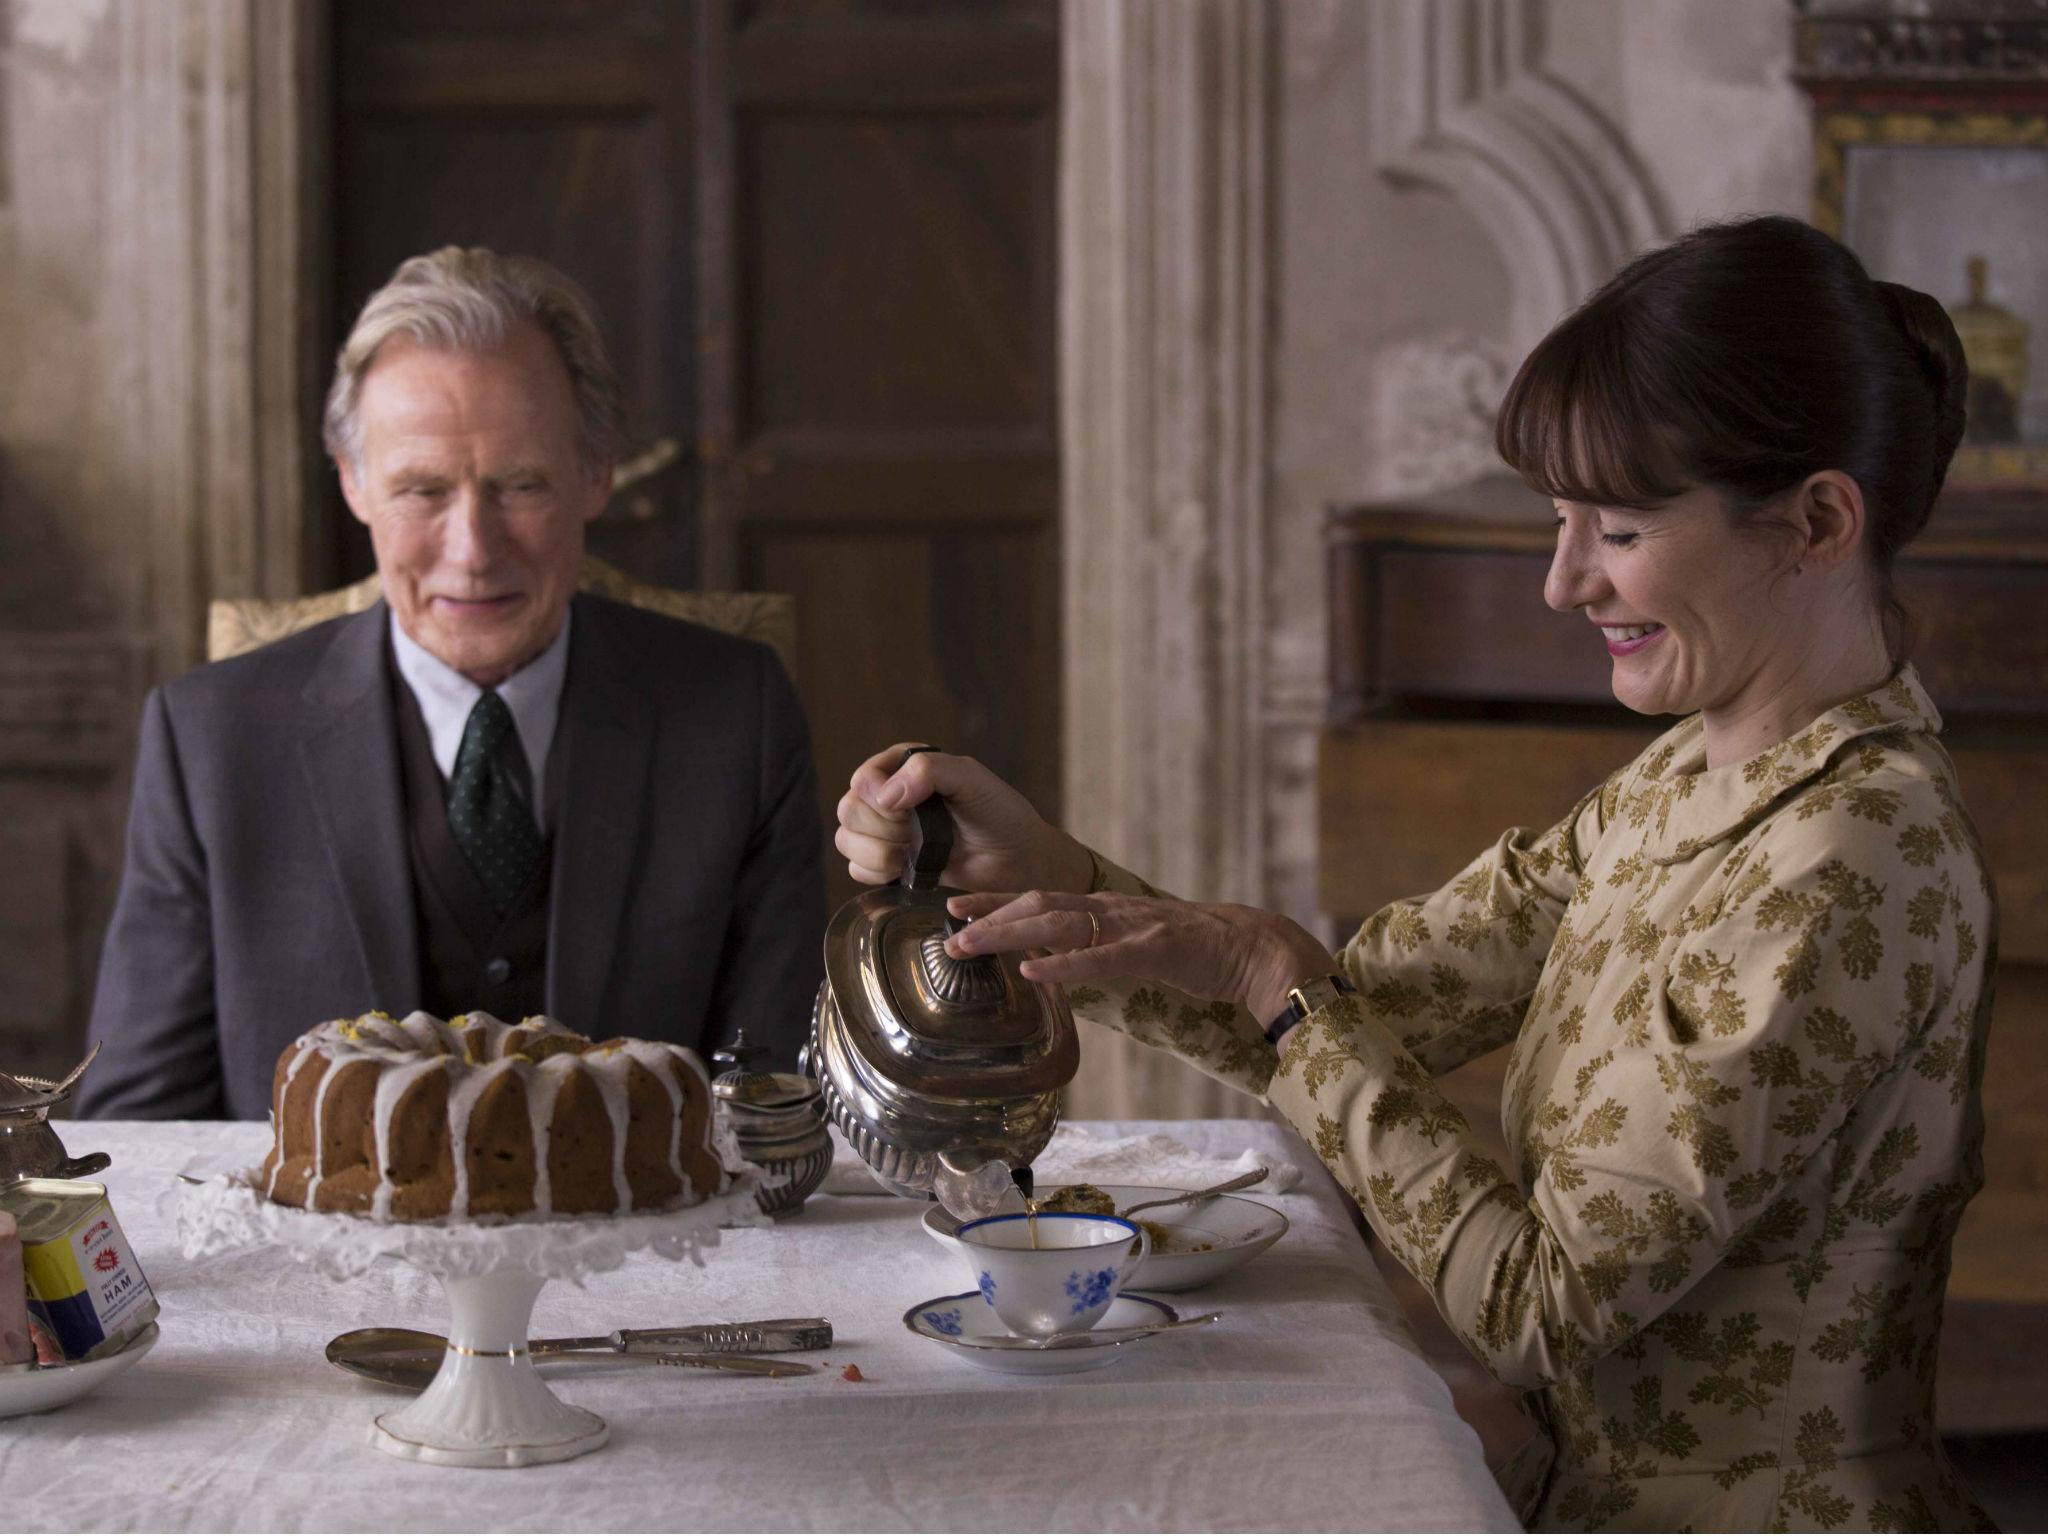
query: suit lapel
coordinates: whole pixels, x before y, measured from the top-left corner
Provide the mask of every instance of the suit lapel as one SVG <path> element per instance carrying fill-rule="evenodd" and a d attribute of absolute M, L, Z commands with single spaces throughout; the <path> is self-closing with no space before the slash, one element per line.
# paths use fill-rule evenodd
<path fill-rule="evenodd" d="M 573 1029 L 593 1035 L 601 1033 L 604 1002 L 638 844 L 651 767 L 654 734 L 649 706 L 634 685 L 635 658 L 612 631 L 600 604 L 577 597 L 554 756 L 549 766 L 550 794 L 561 788 L 551 883 L 546 992 L 549 1013 Z"/>
<path fill-rule="evenodd" d="M 300 753 L 316 822 L 337 880 L 369 989 L 367 1006 L 395 1008 L 417 996 L 419 961 L 408 861 L 396 727 L 383 661 L 388 609 L 381 602 L 344 625 L 303 695 Z"/>

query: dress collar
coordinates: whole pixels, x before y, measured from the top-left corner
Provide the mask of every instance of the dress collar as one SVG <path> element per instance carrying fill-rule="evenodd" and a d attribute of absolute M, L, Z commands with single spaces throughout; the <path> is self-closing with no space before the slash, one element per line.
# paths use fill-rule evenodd
<path fill-rule="evenodd" d="M 1697 714 L 1680 723 L 1639 760 L 1620 788 L 1615 816 L 1629 825 L 1649 828 L 1644 848 L 1656 864 L 1686 861 L 1710 846 L 1738 835 L 1791 791 L 1825 773 L 1852 742 L 1885 733 L 1939 733 L 1942 720 L 1909 663 L 1881 686 L 1824 712 L 1795 735 L 1742 762 L 1710 770 L 1706 768 L 1703 722 Z"/>

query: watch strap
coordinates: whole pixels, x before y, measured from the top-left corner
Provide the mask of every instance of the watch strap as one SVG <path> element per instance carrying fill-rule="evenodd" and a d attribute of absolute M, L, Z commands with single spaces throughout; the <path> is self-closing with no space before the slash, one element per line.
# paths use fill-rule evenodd
<path fill-rule="evenodd" d="M 1314 987 L 1320 994 L 1325 984 L 1332 995 L 1356 993 L 1356 989 L 1347 977 L 1340 973 L 1333 972 L 1324 976 L 1312 978 L 1290 990 L 1286 1005 L 1265 1027 L 1265 1036 L 1269 1043 L 1276 1044 L 1284 1034 L 1304 1020 L 1319 1003 L 1311 1002 L 1304 992 L 1305 988 Z"/>

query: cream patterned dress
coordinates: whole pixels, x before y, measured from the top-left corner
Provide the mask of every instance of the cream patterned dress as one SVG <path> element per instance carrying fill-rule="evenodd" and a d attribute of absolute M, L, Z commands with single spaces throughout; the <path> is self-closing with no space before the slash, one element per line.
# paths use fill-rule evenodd
<path fill-rule="evenodd" d="M 1699 719 L 1684 721 L 1540 836 L 1511 831 L 1435 895 L 1395 903 L 1373 916 L 1340 955 L 1359 992 L 1312 1014 L 1277 1061 L 1248 1015 L 1140 983 L 1073 989 L 1076 1011 L 1179 1054 L 1223 1081 L 1271 1097 L 1355 1198 L 1386 1247 L 1430 1289 L 1447 1321 L 1547 1432 L 1501 1474 L 1527 1522 L 1549 1529 L 1983 1529 L 1986 1519 L 1943 1455 L 1932 1415 L 1935 1357 L 1953 1231 L 1982 1178 L 1980 1088 L 1995 940 L 1995 898 L 1927 697 L 1910 669 L 1749 761 L 1708 771 Z M 1503 1113 L 1512 1166 L 1485 1157 L 1433 1078 L 1511 1041 Z M 1100 888 L 1145 894 L 1144 882 L 1101 862 Z"/>

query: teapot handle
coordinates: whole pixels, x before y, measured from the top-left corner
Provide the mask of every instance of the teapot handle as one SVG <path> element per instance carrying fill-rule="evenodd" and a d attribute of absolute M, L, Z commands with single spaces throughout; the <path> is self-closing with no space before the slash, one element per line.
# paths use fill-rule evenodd
<path fill-rule="evenodd" d="M 914 808 L 918 837 L 902 879 L 905 889 L 928 890 L 937 887 L 950 858 L 954 839 L 954 824 L 944 797 L 935 792 Z M 906 751 L 899 769 L 918 753 L 940 750 L 931 746 L 915 746 Z"/>

